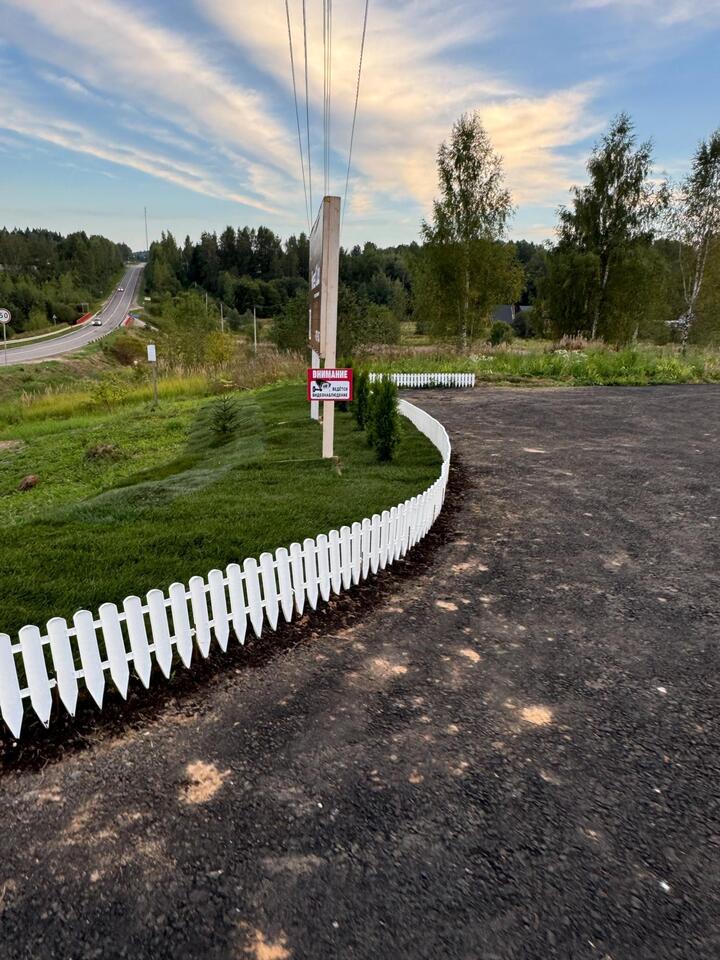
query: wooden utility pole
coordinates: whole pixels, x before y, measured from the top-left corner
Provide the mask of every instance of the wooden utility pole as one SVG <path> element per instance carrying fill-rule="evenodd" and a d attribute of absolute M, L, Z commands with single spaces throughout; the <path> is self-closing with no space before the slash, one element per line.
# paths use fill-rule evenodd
<path fill-rule="evenodd" d="M 335 367 L 336 357 L 340 219 L 341 197 L 325 196 L 310 237 L 310 348 L 312 352 L 312 367 L 317 368 L 322 358 L 323 367 Z M 323 401 L 323 429 L 322 458 L 332 458 L 334 454 L 334 401 Z M 311 417 L 315 413 L 311 407 Z"/>

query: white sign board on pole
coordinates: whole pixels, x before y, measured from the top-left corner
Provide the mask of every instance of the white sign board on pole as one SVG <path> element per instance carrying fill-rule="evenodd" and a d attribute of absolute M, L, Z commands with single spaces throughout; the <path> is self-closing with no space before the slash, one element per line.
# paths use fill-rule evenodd
<path fill-rule="evenodd" d="M 2 325 L 3 333 L 4 355 L 4 362 L 6 366 L 8 361 L 7 354 L 7 332 L 6 325 L 11 321 L 12 317 L 11 312 L 5 308 L 0 308 L 0 322 Z"/>
<path fill-rule="evenodd" d="M 353 372 L 351 368 L 330 368 L 326 367 L 321 369 L 315 368 L 309 368 L 307 372 L 308 376 L 308 400 L 313 401 L 351 402 L 353 398 Z"/>
<path fill-rule="evenodd" d="M 147 358 L 150 363 L 155 363 L 157 359 L 156 352 L 156 346 L 153 344 L 147 344 Z"/>

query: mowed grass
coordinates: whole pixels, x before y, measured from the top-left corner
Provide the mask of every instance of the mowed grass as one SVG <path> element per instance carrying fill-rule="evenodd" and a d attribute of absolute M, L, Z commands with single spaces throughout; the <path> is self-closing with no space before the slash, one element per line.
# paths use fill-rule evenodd
<path fill-rule="evenodd" d="M 367 364 L 374 370 L 380 372 L 474 372 L 479 383 L 500 384 L 545 383 L 561 385 L 641 385 L 715 382 L 720 381 L 720 353 L 708 350 L 690 350 L 684 355 L 672 348 L 642 347 L 620 350 L 593 347 L 578 351 L 544 349 L 531 341 L 524 344 L 515 343 L 512 347 L 493 349 L 485 345 L 465 355 L 442 351 L 384 358 Z"/>
<path fill-rule="evenodd" d="M 208 399 L 175 400 L 154 412 L 142 404 L 111 413 L 33 422 L 0 429 L 0 512 L 3 534 L 0 544 L 0 630 L 14 635 L 26 622 L 42 626 L 52 616 L 70 617 L 79 609 L 95 610 L 104 601 L 120 603 L 128 595 L 140 595 L 208 571 L 372 515 L 424 490 L 439 475 L 440 459 L 436 449 L 403 418 L 400 453 L 394 464 L 379 464 L 349 414 L 336 415 L 336 464 L 320 459 L 320 427 L 310 420 L 303 384 L 267 388 L 239 397 L 240 427 L 231 442 L 218 447 L 198 444 L 195 427 Z M 89 461 L 85 451 L 100 444 L 114 444 L 122 456 Z M 38 487 L 23 494 L 17 491 L 18 482 L 29 472 L 40 476 Z"/>

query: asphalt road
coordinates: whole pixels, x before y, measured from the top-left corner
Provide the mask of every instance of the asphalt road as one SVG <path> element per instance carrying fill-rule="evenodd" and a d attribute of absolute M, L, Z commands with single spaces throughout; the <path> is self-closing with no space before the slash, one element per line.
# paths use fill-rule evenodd
<path fill-rule="evenodd" d="M 419 402 L 448 426 L 466 478 L 460 492 L 454 475 L 452 504 L 430 566 L 412 578 L 388 574 L 375 607 L 358 602 L 346 621 L 309 622 L 303 643 L 243 668 L 250 651 L 232 654 L 189 691 L 170 685 L 171 698 L 151 709 L 153 691 L 136 693 L 149 712 L 114 728 L 86 725 L 62 757 L 55 749 L 0 777 L 0 954 L 4 958 L 255 958 L 259 960 L 551 960 L 716 960 L 720 954 L 720 739 L 718 723 L 720 387 L 476 391 L 423 394 Z"/>
<path fill-rule="evenodd" d="M 72 352 L 106 336 L 120 325 L 126 317 L 134 301 L 144 264 L 137 264 L 128 267 L 119 285 L 125 289 L 121 293 L 116 289 L 108 299 L 102 309 L 103 326 L 94 326 L 87 324 L 60 337 L 40 340 L 25 346 L 10 347 L 7 351 L 7 364 L 11 365 L 49 359 Z M 0 363 L 5 363 L 2 356 Z"/>

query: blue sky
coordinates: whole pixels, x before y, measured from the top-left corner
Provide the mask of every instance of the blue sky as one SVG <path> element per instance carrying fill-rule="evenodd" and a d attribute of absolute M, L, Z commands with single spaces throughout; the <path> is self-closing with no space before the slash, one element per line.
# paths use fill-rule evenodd
<path fill-rule="evenodd" d="M 0 223 L 102 233 L 138 249 L 144 247 L 143 206 L 148 206 L 151 241 L 165 227 L 182 237 L 232 225 L 265 223 L 284 236 L 307 227 L 299 161 L 284 0 L 145 0 L 0 0 Z M 429 214 L 436 183 L 435 153 L 461 111 L 478 109 L 505 162 L 507 180 L 518 208 L 511 235 L 536 240 L 552 237 L 556 207 L 567 199 L 569 186 L 583 181 L 585 159 L 595 139 L 619 110 L 631 112 L 640 137 L 654 139 L 657 172 L 681 176 L 698 141 L 720 125 L 720 0 L 504 0 L 371 0 L 359 113 L 343 242 L 397 243 L 417 238 L 420 219 Z M 335 0 L 333 7 L 333 99 L 330 192 L 343 194 L 364 0 Z M 322 45 L 320 0 L 306 0 L 309 23 L 311 139 L 314 207 L 322 191 Z M 290 0 L 297 69 L 303 70 L 301 0 Z"/>

